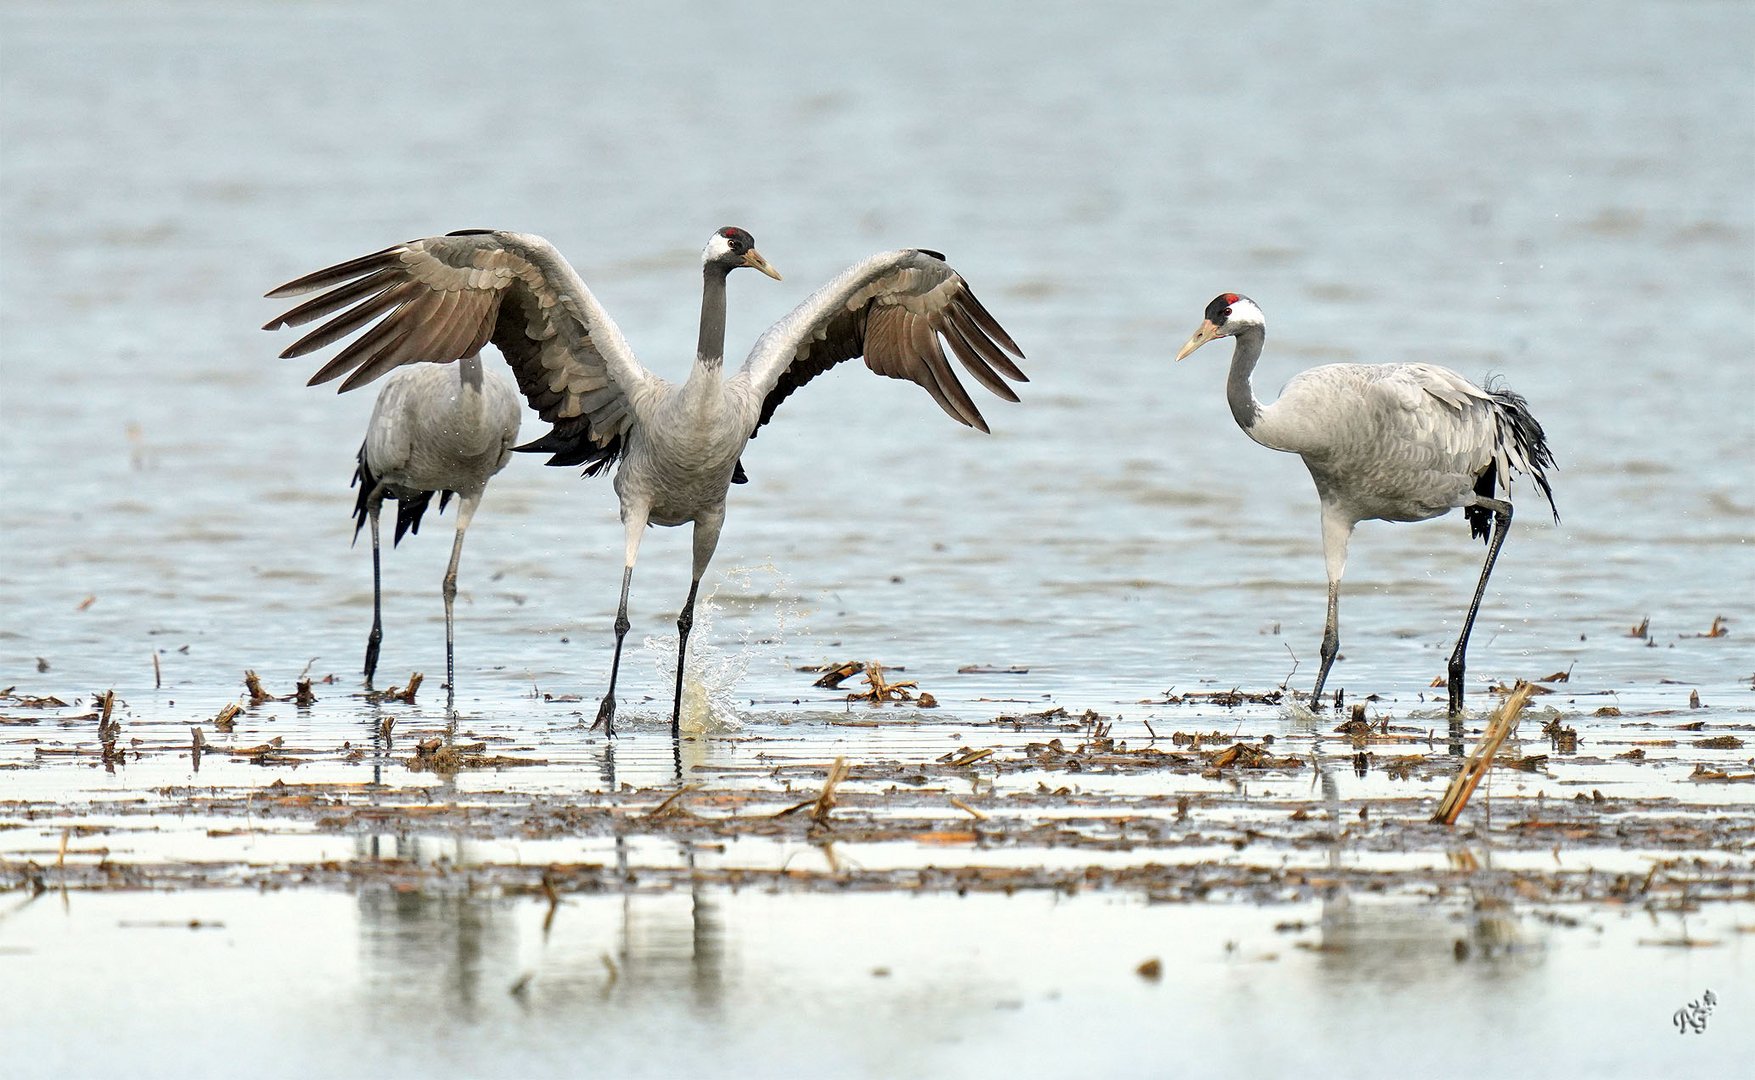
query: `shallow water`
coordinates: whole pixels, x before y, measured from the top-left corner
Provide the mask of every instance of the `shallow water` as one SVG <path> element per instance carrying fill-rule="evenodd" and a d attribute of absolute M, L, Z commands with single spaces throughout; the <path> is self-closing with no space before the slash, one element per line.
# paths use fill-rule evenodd
<path fill-rule="evenodd" d="M 998 1063 L 1027 1059 L 1031 1075 L 1226 1075 L 1279 1066 L 1349 1033 L 1361 1033 L 1355 1054 L 1310 1068 L 1313 1075 L 1400 1075 L 1396 1061 L 1420 1060 L 1429 1075 L 1476 1075 L 1475 1070 L 1626 1075 L 1623 1043 L 1602 1036 L 1623 1026 L 1650 1030 L 1664 1062 L 1682 1072 L 1713 1068 L 1747 1040 L 1721 1004 L 1701 1038 L 1665 1032 L 1671 1012 L 1713 984 L 1730 1000 L 1724 953 L 1638 946 L 1657 933 L 1642 916 L 1611 915 L 1568 927 L 1433 908 L 1412 913 L 1375 904 L 1159 907 L 1138 900 L 1098 897 L 923 897 L 898 905 L 884 896 L 788 896 L 709 890 L 642 897 L 595 896 L 569 901 L 544 934 L 545 903 L 447 895 L 251 893 L 81 898 L 66 915 L 47 897 L 24 923 L 45 956 L 179 973 L 171 995 L 120 988 L 103 1004 L 105 1036 L 120 1045 L 159 1045 L 164 1024 L 207 1015 L 196 1044 L 173 1056 L 122 1053 L 132 1075 L 186 1075 L 203 1062 L 246 1063 L 253 1075 L 524 1075 L 590 1068 L 606 1075 L 1016 1075 Z M 34 956 L 7 960 L 44 989 L 28 1006 L 30 1064 L 79 1067 L 92 1004 Z M 1580 1018 L 1576 999 L 1600 978 L 1628 987 L 1613 1009 Z M 1487 1013 L 1444 1033 L 1456 999 L 1490 1001 Z M 1164 960 L 1161 982 L 1138 977 L 1131 969 L 1152 956 Z M 299 1047 L 296 1063 L 262 1055 L 263 1045 Z M 340 938 L 358 946 L 314 953 L 308 943 Z M 1469 959 L 1456 960 L 1456 941 L 1474 942 Z M 1703 985 L 1679 1001 L 1667 987 Z"/>
<path fill-rule="evenodd" d="M 1354 740 L 1283 706 L 1154 705 L 1110 725 L 1061 713 L 983 720 L 913 707 L 813 710 L 681 743 L 681 790 L 666 738 L 587 739 L 555 702 L 445 723 L 442 708 L 356 702 L 340 692 L 310 708 L 275 702 L 248 709 L 197 756 L 176 708 L 117 706 L 119 753 L 105 754 L 86 700 L 55 709 L 5 702 L 0 740 L 0 865 L 13 889 L 0 913 L 0 974 L 12 989 L 8 1044 L 29 1075 L 229 1073 L 240 1059 L 266 1075 L 532 1074 L 584 1059 L 613 1075 L 1106 1074 L 1144 1069 L 1211 1075 L 1285 1068 L 1315 1046 L 1330 1056 L 1317 1075 L 1401 1075 L 1410 1056 L 1433 1058 L 1433 1075 L 1479 1075 L 1480 1068 L 1638 1076 L 1679 1063 L 1718 1068 L 1754 1050 L 1745 1022 L 1755 904 L 1747 709 L 1598 717 L 1572 697 L 1531 710 L 1505 758 L 1546 755 L 1527 770 L 1495 769 L 1455 831 L 1425 823 L 1453 764 L 1438 717 L 1398 716 L 1388 732 Z M 1225 771 L 1183 735 L 1272 746 L 1274 765 Z M 500 768 L 438 769 L 418 746 L 443 740 L 488 748 Z M 1677 1043 L 1674 1014 L 1709 990 L 1721 1001 L 1703 1037 Z M 812 812 L 832 753 L 854 764 L 829 814 Z M 1549 715 L 1582 729 L 1577 753 L 1556 752 L 1534 730 Z M 106 1042 L 81 1038 L 101 998 Z M 1495 1033 L 1484 1046 L 1443 1030 Z"/>
<path fill-rule="evenodd" d="M 1555 702 L 1597 760 L 1570 777 L 1632 798 L 1735 807 L 1748 786 L 1689 783 L 1695 765 L 1746 770 L 1748 752 L 1698 753 L 1668 728 L 1697 719 L 1730 733 L 1752 723 L 1755 491 L 1755 203 L 1755 14 L 1730 2 L 1451 9 L 1086 5 L 1074 16 L 904 4 L 855 17 L 820 5 L 467 8 L 430 5 L 23 3 L 0 10 L 0 299 L 0 686 L 66 698 L 114 687 L 146 752 L 112 776 L 89 758 L 36 758 L 35 747 L 96 746 L 89 725 L 4 727 L 8 800 L 60 802 L 87 824 L 152 786 L 360 780 L 374 715 L 354 694 L 371 601 L 368 553 L 349 546 L 352 456 L 372 399 L 304 388 L 311 364 L 278 361 L 263 291 L 296 274 L 406 237 L 483 224 L 541 232 L 574 261 L 650 367 L 680 377 L 694 342 L 698 244 L 718 224 L 746 226 L 787 280 L 733 278 L 731 353 L 848 261 L 914 243 L 944 250 L 1029 354 L 1022 405 L 983 405 L 993 436 L 961 430 L 916 389 L 844 370 L 814 382 L 751 447 L 715 563 L 692 691 L 712 699 L 718 737 L 683 747 L 691 777 L 758 755 L 932 762 L 1003 712 L 1098 708 L 1137 746 L 1145 725 L 1310 740 L 1320 728 L 1282 709 L 1142 705 L 1189 691 L 1310 684 L 1324 604 L 1314 491 L 1299 462 L 1250 444 L 1224 407 L 1222 345 L 1170 364 L 1214 292 L 1248 292 L 1274 324 L 1257 387 L 1264 398 L 1298 368 L 1339 359 L 1438 361 L 1526 394 L 1559 458 L 1556 526 L 1525 496 L 1470 648 L 1470 688 L 1570 671 Z M 457 612 L 461 726 L 554 763 L 514 772 L 525 795 L 673 785 L 676 764 L 661 728 L 675 613 L 687 586 L 687 534 L 653 529 L 641 553 L 613 782 L 601 741 L 580 731 L 606 678 L 622 536 L 609 487 L 520 456 L 491 486 L 465 552 Z M 848 1072 L 979 1071 L 1043 1020 L 1111 1022 L 1144 1039 L 1181 1014 L 1199 1031 L 1239 1009 L 1330 1040 L 1382 1003 L 1303 949 L 1220 995 L 1199 992 L 1239 971 L 1205 936 L 1273 941 L 1283 906 L 1153 906 L 1127 889 L 1109 896 L 888 900 L 898 951 L 991 929 L 1014 944 L 940 953 L 916 1000 L 961 1002 L 971 1013 L 899 1005 L 898 1020 L 935 1030 L 917 1059 L 824 1050 Z M 388 897 L 361 891 L 47 897 L 0 923 L 5 941 L 49 935 L 5 973 L 82 1002 L 103 979 L 41 977 L 175 932 L 113 928 L 122 921 L 220 913 L 227 937 L 194 933 L 176 947 L 223 952 L 212 964 L 320 965 L 358 997 L 442 980 L 426 955 L 365 914 Z M 1458 517 L 1414 526 L 1364 525 L 1353 541 L 1335 683 L 1401 725 L 1443 729 L 1430 700 L 1483 554 Z M 727 894 L 707 888 L 742 944 L 711 1023 L 654 993 L 628 995 L 590 1050 L 628 1072 L 660 1029 L 743 1040 L 753 1073 L 787 1068 L 848 1024 L 787 1028 L 769 1010 L 787 979 L 840 1001 L 899 987 L 811 955 L 753 937 L 794 921 L 827 941 L 862 915 L 838 896 Z M 1517 1002 L 1555 1017 L 1581 984 L 1638 983 L 1623 1004 L 1655 1033 L 1621 1070 L 1686 1069 L 1668 1014 L 1727 971 L 1748 984 L 1747 933 L 1716 950 L 1638 948 L 1630 931 L 1545 930 Z M 524 1007 L 500 994 L 536 950 L 530 900 L 427 898 L 446 920 L 501 926 L 469 1013 L 460 978 L 384 1015 L 443 1017 L 478 1036 L 516 1006 L 531 1067 L 578 1036 L 538 978 Z M 385 679 L 432 674 L 411 726 L 436 731 L 448 514 L 387 558 Z M 254 668 L 280 694 L 309 666 L 321 702 L 253 711 L 239 731 L 322 751 L 294 769 L 177 754 Z M 856 658 L 899 666 L 942 704 L 924 728 L 811 687 L 801 665 Z M 1495 972 L 1392 963 L 1415 998 L 1505 1023 Z M 557 946 L 589 998 L 619 900 L 573 897 L 594 933 Z M 1330 739 L 1342 800 L 1435 796 L 1443 782 L 1353 776 Z M 203 822 L 130 859 L 234 859 Z M 1562 1067 L 1575 1044 L 1523 1016 L 1506 1046 Z M 1209 782 L 1145 773 L 1103 786 L 1115 799 L 1204 792 Z M 1270 1048 L 1230 1039 L 1213 1072 L 1297 1053 L 1293 1038 Z M 331 947 L 290 954 L 251 921 L 311 926 Z M 1130 973 L 1149 952 L 1206 957 L 1153 987 Z M 318 997 L 285 1030 L 308 1045 L 345 1011 Z M 1681 740 L 1638 765 L 1613 756 L 1646 735 Z M 298 844 L 346 854 L 354 835 L 309 828 Z M 51 826 L 6 840 L 9 861 L 57 840 Z M 507 776 L 463 773 L 441 792 L 499 790 Z M 311 1046 L 364 1067 L 364 1035 Z M 1092 939 L 1106 983 L 1056 943 Z M 393 789 L 426 781 L 397 763 L 375 777 Z M 1748 925 L 1747 907 L 1717 906 L 1701 918 Z M 639 897 L 673 919 L 679 896 Z"/>

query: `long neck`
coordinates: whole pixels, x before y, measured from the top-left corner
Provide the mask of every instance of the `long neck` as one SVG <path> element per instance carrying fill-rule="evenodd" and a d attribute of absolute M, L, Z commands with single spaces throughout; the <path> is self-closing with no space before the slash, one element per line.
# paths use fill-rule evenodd
<path fill-rule="evenodd" d="M 484 452 L 502 436 L 498 428 L 484 421 L 489 411 L 484 388 L 484 370 L 480 354 L 459 359 L 455 365 L 457 383 L 455 392 L 449 404 L 445 423 L 449 435 L 458 449 L 473 452 Z"/>
<path fill-rule="evenodd" d="M 458 372 L 461 385 L 466 391 L 472 390 L 479 394 L 482 388 L 484 375 L 481 359 L 479 353 L 461 359 L 458 363 Z"/>
<path fill-rule="evenodd" d="M 1253 396 L 1252 375 L 1262 352 L 1266 330 L 1255 326 L 1235 335 L 1235 345 L 1227 383 L 1227 399 L 1236 422 L 1248 433 L 1254 428 L 1263 410 L 1263 404 Z"/>
<path fill-rule="evenodd" d="M 727 301 L 726 283 L 728 270 L 711 262 L 704 266 L 703 292 L 697 353 L 697 365 L 719 370 L 723 364 Z"/>
<path fill-rule="evenodd" d="M 1272 405 L 1265 405 L 1254 396 L 1252 385 L 1252 375 L 1263 350 L 1266 329 L 1253 326 L 1235 335 L 1235 345 L 1227 383 L 1227 398 L 1236 422 L 1258 444 L 1286 452 L 1303 453 L 1308 447 L 1307 433 L 1295 418 L 1277 415 Z"/>

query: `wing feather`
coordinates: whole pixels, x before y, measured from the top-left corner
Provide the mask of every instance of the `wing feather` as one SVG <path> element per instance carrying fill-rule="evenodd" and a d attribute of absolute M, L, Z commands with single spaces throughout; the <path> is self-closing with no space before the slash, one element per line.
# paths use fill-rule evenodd
<path fill-rule="evenodd" d="M 364 363 L 381 349 L 393 348 L 412 331 L 413 326 L 394 318 L 407 303 L 405 298 L 384 318 L 338 353 L 308 381 L 308 385 L 316 385 L 332 380 Z"/>
<path fill-rule="evenodd" d="M 451 361 L 475 354 L 490 341 L 505 355 L 527 400 L 542 418 L 558 426 L 545 441 L 552 450 L 571 448 L 596 471 L 619 457 L 638 407 L 660 383 L 638 363 L 618 329 L 570 265 L 542 237 L 501 231 L 472 230 L 398 244 L 294 279 L 267 294 L 276 298 L 326 290 L 266 324 L 264 330 L 328 319 L 282 352 L 289 359 L 315 352 L 365 329 L 312 376 L 313 385 L 346 375 L 341 392 L 369 383 L 403 364 Z"/>
<path fill-rule="evenodd" d="M 960 306 L 960 310 L 973 318 L 978 327 L 1006 350 L 1022 359 L 1023 353 L 1009 335 L 964 283 L 964 302 Z M 995 362 L 1008 377 L 1018 381 L 1028 381 L 1024 374 L 1000 351 Z"/>
<path fill-rule="evenodd" d="M 297 306 L 264 326 L 263 330 L 272 330 L 283 327 L 300 325 L 350 305 L 361 298 L 385 290 L 394 283 L 395 272 L 387 267 L 373 272 L 342 288 L 338 288 Z"/>
<path fill-rule="evenodd" d="M 269 298 L 282 298 L 302 294 L 354 279 L 382 268 L 392 268 L 398 265 L 401 253 L 407 245 L 397 245 L 329 267 L 295 279 L 265 294 Z M 283 319 L 271 322 L 264 329 L 274 329 L 285 324 Z"/>
<path fill-rule="evenodd" d="M 451 310 L 456 306 L 457 292 L 419 293 L 409 306 L 417 308 L 413 317 L 402 320 L 408 332 L 364 361 L 342 384 L 339 390 L 343 392 L 372 381 L 407 362 L 433 359 L 431 346 L 438 335 L 443 331 Z"/>
<path fill-rule="evenodd" d="M 323 348 L 353 333 L 383 313 L 414 298 L 415 287 L 410 283 L 393 284 L 300 338 L 280 353 L 281 358 L 295 358 Z M 318 298 L 313 304 L 330 302 L 332 293 Z M 290 318 L 282 320 L 282 325 L 292 325 Z M 264 329 L 274 328 L 272 323 Z"/>
<path fill-rule="evenodd" d="M 993 343 L 974 326 L 965 314 L 954 309 L 946 322 L 945 337 L 964 367 L 992 392 L 1003 399 L 1013 402 L 1019 402 L 1017 394 L 995 372 L 995 368 L 1016 370 Z"/>
<path fill-rule="evenodd" d="M 921 361 L 940 389 L 939 404 L 944 408 L 947 398 L 951 407 L 946 410 L 964 423 L 986 433 L 990 430 L 974 403 L 951 369 L 938 342 L 938 335 L 925 317 L 909 315 L 905 321 L 910 331 L 907 342 L 911 353 Z"/>
<path fill-rule="evenodd" d="M 826 370 L 860 355 L 873 373 L 918 383 L 952 419 L 985 432 L 988 425 L 949 364 L 940 338 L 977 381 L 1004 400 L 1019 400 L 1000 377 L 1028 381 L 1012 358 L 1023 359 L 1022 350 L 971 292 L 965 280 L 934 251 L 904 250 L 879 254 L 853 266 L 821 288 L 760 337 L 731 386 L 742 390 L 749 407 L 752 434 L 768 422 L 785 398 Z"/>

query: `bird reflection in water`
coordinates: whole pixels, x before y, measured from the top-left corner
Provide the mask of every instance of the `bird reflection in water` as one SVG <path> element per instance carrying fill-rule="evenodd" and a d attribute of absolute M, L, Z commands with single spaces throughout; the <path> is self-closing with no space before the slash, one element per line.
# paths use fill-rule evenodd
<path fill-rule="evenodd" d="M 363 890 L 359 898 L 361 953 L 368 1000 L 395 1013 L 446 1014 L 465 1019 L 510 1002 L 535 1010 L 685 1001 L 700 1009 L 717 1010 L 724 1000 L 728 974 L 725 919 L 705 887 L 648 892 L 641 887 L 640 857 L 663 863 L 675 857 L 692 870 L 698 855 L 692 842 L 677 842 L 672 857 L 618 835 L 613 842 L 615 892 L 559 895 L 544 917 L 538 915 L 549 903 L 541 897 L 507 897 L 479 887 L 473 866 L 505 856 L 501 841 L 476 842 L 466 837 L 394 833 L 362 837 L 355 843 L 359 859 L 385 863 L 404 862 L 423 871 L 417 888 L 382 887 Z"/>
<path fill-rule="evenodd" d="M 1319 973 L 1342 988 L 1429 984 L 1434 958 L 1450 954 L 1458 961 L 1492 961 L 1494 978 L 1515 976 L 1538 968 L 1542 955 L 1538 944 L 1527 939 L 1518 913 L 1493 877 L 1490 847 L 1459 847 L 1448 855 L 1451 869 L 1461 879 L 1468 904 L 1460 936 L 1457 906 L 1441 897 L 1437 902 L 1415 903 L 1383 900 L 1355 903 L 1354 890 L 1347 886 L 1349 862 L 1355 870 L 1359 862 L 1347 856 L 1356 832 L 1347 822 L 1360 821 L 1359 829 L 1369 828 L 1368 820 L 1342 802 L 1336 762 L 1343 759 L 1323 753 L 1322 734 L 1315 734 L 1312 747 L 1328 823 L 1327 865 L 1332 883 L 1322 894 L 1317 952 Z"/>

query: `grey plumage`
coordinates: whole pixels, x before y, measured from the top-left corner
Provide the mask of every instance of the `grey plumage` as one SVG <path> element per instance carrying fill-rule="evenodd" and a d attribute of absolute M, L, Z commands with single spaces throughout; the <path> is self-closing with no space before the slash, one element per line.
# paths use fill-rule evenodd
<path fill-rule="evenodd" d="M 355 509 L 355 537 L 362 526 L 370 525 L 373 559 L 373 622 L 363 667 L 368 686 L 374 676 L 382 639 L 379 513 L 385 498 L 397 499 L 398 511 L 393 544 L 417 529 L 434 493 L 439 493 L 441 513 L 454 494 L 459 501 L 452 553 L 442 585 L 446 632 L 446 682 L 448 703 L 454 706 L 455 683 L 453 610 L 459 562 L 465 536 L 490 479 L 507 465 L 519 431 L 521 410 L 516 391 L 504 374 L 484 371 L 479 355 L 471 354 L 454 364 L 409 366 L 393 373 L 378 395 L 359 454 L 355 478 L 359 491 Z"/>
<path fill-rule="evenodd" d="M 618 465 L 614 481 L 627 538 L 615 657 L 599 720 L 613 734 L 614 691 L 627 619 L 628 588 L 645 525 L 694 525 L 694 565 L 690 593 L 678 622 L 680 641 L 671 731 L 677 735 L 686 646 L 698 584 L 718 542 L 727 494 L 745 444 L 792 392 L 838 363 L 862 355 L 875 373 L 918 383 L 958 422 L 987 432 L 986 422 L 948 364 L 940 339 L 976 379 L 1005 400 L 1018 399 L 1001 378 L 1027 381 L 1010 357 L 1023 358 L 1017 346 L 938 253 L 909 249 L 872 256 L 839 275 L 763 334 L 740 369 L 726 378 L 723 366 L 727 274 L 742 266 L 778 277 L 743 230 L 729 227 L 715 233 L 704 251 L 701 326 L 694 367 L 678 386 L 647 372 L 577 272 L 541 237 L 478 229 L 407 242 L 306 276 L 268 294 L 279 296 L 320 288 L 330 290 L 269 323 L 268 328 L 330 318 L 282 354 L 300 357 L 368 328 L 316 372 L 313 384 L 341 377 L 344 392 L 403 364 L 454 359 L 491 340 L 507 359 L 525 397 L 552 429 L 521 450 L 549 453 L 551 465 L 583 465 L 588 476 Z"/>
<path fill-rule="evenodd" d="M 1275 402 L 1265 405 L 1255 399 L 1250 381 L 1265 339 L 1265 318 L 1253 300 L 1227 292 L 1210 303 L 1201 326 L 1176 356 L 1179 361 L 1211 339 L 1229 336 L 1236 339 L 1226 392 L 1235 420 L 1252 439 L 1270 448 L 1300 454 L 1319 492 L 1329 592 L 1321 665 L 1311 700 L 1315 707 L 1338 650 L 1338 595 L 1350 534 L 1361 520 L 1423 521 L 1463 507 L 1473 535 L 1488 539 L 1488 552 L 1476 591 L 1447 668 L 1449 710 L 1453 718 L 1461 715 L 1467 643 L 1486 585 L 1512 517 L 1509 487 L 1514 474 L 1530 475 L 1559 521 L 1546 471 L 1555 465 L 1543 431 L 1521 396 L 1505 388 L 1482 389 L 1450 369 L 1427 364 L 1333 364 L 1310 369 L 1292 378 Z"/>

